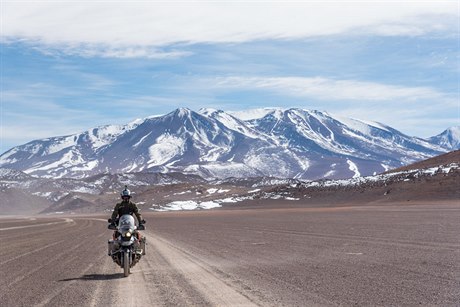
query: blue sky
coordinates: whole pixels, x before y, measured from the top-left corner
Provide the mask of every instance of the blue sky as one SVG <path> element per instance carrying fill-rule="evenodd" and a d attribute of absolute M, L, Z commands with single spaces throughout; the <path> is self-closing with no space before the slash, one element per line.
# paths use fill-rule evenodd
<path fill-rule="evenodd" d="M 31 140 L 80 132 L 103 124 L 124 124 L 138 118 L 167 113 L 178 107 L 187 107 L 192 109 L 213 108 L 231 111 L 262 107 L 296 107 L 326 111 L 333 114 L 385 123 L 409 135 L 427 137 L 439 134 L 448 127 L 460 125 L 459 79 L 460 43 L 459 3 L 455 1 L 358 2 L 338 1 L 271 2 L 257 1 L 245 3 L 217 1 L 141 2 L 34 2 L 3 1 L 1 9 L 1 130 L 0 153 Z"/>

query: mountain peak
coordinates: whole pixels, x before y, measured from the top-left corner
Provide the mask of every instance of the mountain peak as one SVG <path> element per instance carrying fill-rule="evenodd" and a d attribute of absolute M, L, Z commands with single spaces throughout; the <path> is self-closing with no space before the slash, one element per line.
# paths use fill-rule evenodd
<path fill-rule="evenodd" d="M 175 116 L 182 117 L 186 117 L 190 116 L 193 111 L 188 108 L 186 108 L 180 107 L 182 108 L 178 108 L 172 112 Z"/>
<path fill-rule="evenodd" d="M 451 127 L 447 129 L 445 130 L 454 137 L 459 138 L 460 138 L 460 126 L 454 126 L 452 127 Z"/>
<path fill-rule="evenodd" d="M 212 108 L 202 108 L 197 112 L 203 115 L 210 116 L 214 115 L 213 114 L 221 113 L 224 111 Z"/>
<path fill-rule="evenodd" d="M 437 143 L 446 148 L 453 150 L 460 149 L 460 126 L 454 126 L 447 129 L 440 134 L 436 136 L 434 136 L 428 139 L 428 141 Z"/>

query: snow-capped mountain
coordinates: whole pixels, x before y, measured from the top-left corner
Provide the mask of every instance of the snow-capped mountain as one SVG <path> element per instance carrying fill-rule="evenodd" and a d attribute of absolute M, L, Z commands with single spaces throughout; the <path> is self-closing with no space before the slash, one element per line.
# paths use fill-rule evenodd
<path fill-rule="evenodd" d="M 450 127 L 440 134 L 436 136 L 429 138 L 429 141 L 433 143 L 438 144 L 445 148 L 452 150 L 460 149 L 460 126 L 456 126 L 454 127 Z"/>
<path fill-rule="evenodd" d="M 449 150 L 443 143 L 408 136 L 386 125 L 335 116 L 324 112 L 295 109 L 261 109 L 243 113 L 206 109 L 195 112 L 185 108 L 181 108 L 163 116 L 150 117 L 121 126 L 105 126 L 92 129 L 79 134 L 37 140 L 11 149 L 0 156 L 0 167 L 15 169 L 33 175 L 59 178 L 64 177 L 81 178 L 101 173 L 152 172 L 179 172 L 198 175 L 208 178 L 247 177 L 262 176 L 307 179 L 330 178 L 348 178 L 377 173 L 434 156 Z"/>
<path fill-rule="evenodd" d="M 152 173 L 146 172 L 118 174 L 101 174 L 80 179 L 65 178 L 55 179 L 34 177 L 19 171 L 2 168 L 0 172 L 0 214 L 29 214 L 44 213 L 49 214 L 95 212 L 111 211 L 115 202 L 119 199 L 119 192 L 126 184 L 131 188 L 136 202 L 144 210 L 158 211 L 207 209 L 239 203 L 248 204 L 253 200 L 299 201 L 317 205 L 321 203 L 352 203 L 367 202 L 406 201 L 410 199 L 458 199 L 460 195 L 458 188 L 460 157 L 460 150 L 456 150 L 394 170 L 377 175 L 335 180 L 304 181 L 296 179 L 281 179 L 265 177 L 237 178 L 206 180 L 198 176 L 178 173 Z"/>

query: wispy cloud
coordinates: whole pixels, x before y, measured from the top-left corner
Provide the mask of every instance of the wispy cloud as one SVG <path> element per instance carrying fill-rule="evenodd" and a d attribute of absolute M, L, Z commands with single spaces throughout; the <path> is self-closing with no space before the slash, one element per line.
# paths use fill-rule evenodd
<path fill-rule="evenodd" d="M 219 77 L 214 79 L 215 87 L 225 89 L 262 89 L 277 92 L 284 95 L 306 97 L 323 100 L 339 100 L 372 101 L 409 100 L 443 98 L 444 94 L 428 87 L 407 87 L 370 82 L 351 80 L 337 80 L 319 77 L 308 78 L 294 77 Z M 205 81 L 210 82 L 211 80 Z"/>
<path fill-rule="evenodd" d="M 2 152 L 16 145 L 22 144 L 34 140 L 54 136 L 65 135 L 78 132 L 91 127 L 93 123 L 97 122 L 95 114 L 88 111 L 78 110 L 51 102 L 46 99 L 41 100 L 36 97 L 32 100 L 28 100 L 25 96 L 21 96 L 17 95 L 13 101 L 14 105 L 3 106 L 2 115 L 2 120 L 0 150 Z"/>
<path fill-rule="evenodd" d="M 137 58 L 158 59 L 173 59 L 190 56 L 194 53 L 188 51 L 174 50 L 162 50 L 158 48 L 142 46 L 114 46 L 106 44 L 67 44 L 63 43 L 47 45 L 41 41 L 31 40 L 32 41 L 23 40 L 22 43 L 28 45 L 34 46 L 33 49 L 49 56 L 60 56 L 64 55 L 71 56 L 80 56 L 86 58 L 98 57 L 101 58 L 129 59 Z M 14 39 L 8 42 L 13 43 Z"/>
<path fill-rule="evenodd" d="M 53 46 L 53 49 L 41 48 L 44 52 L 54 52 L 57 48 L 65 52 L 90 57 L 113 57 L 117 58 L 138 57 L 164 58 L 185 56 L 188 54 L 178 50 L 162 50 L 158 48 L 173 44 L 216 43 L 238 43 L 266 39 L 295 39 L 316 36 L 349 33 L 356 33 L 397 36 L 414 36 L 439 31 L 456 33 L 457 28 L 458 10 L 456 1 L 411 1 L 363 2 L 350 1 L 294 2 L 277 1 L 263 2 L 191 1 L 171 2 L 115 2 L 107 1 L 87 2 L 64 1 L 60 2 L 4 2 L 2 13 L 2 42 L 19 39 L 43 46 Z"/>

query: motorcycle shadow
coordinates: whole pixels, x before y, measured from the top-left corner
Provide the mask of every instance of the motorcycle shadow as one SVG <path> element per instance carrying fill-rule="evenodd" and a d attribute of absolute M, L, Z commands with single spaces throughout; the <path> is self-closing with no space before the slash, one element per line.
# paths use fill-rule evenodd
<path fill-rule="evenodd" d="M 123 273 L 116 273 L 112 274 L 87 274 L 80 277 L 74 278 L 69 278 L 58 280 L 61 282 L 77 280 L 95 281 L 110 280 L 119 279 L 124 278 L 124 277 Z"/>

